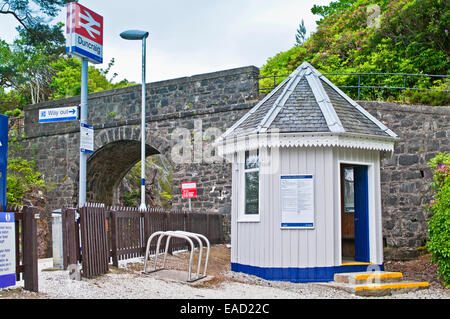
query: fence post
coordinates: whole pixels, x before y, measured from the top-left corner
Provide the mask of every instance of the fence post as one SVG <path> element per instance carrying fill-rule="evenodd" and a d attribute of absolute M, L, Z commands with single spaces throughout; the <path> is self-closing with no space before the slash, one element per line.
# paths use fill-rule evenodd
<path fill-rule="evenodd" d="M 20 249 L 21 245 L 21 241 L 23 243 L 23 213 L 22 213 L 17 210 L 15 210 L 15 232 L 16 236 L 15 240 L 16 254 L 16 281 L 20 281 L 21 276 L 19 275 L 24 272 L 23 271 L 23 264 L 20 263 L 21 253 Z M 19 230 L 22 228 L 22 232 Z M 23 245 L 22 247 L 22 252 L 23 250 Z M 20 222 L 22 226 L 21 228 Z M 23 274 L 22 277 L 23 279 Z"/>
<path fill-rule="evenodd" d="M 406 87 L 407 83 L 407 76 L 405 73 L 404 78 L 404 82 L 403 97 L 403 102 L 405 102 Z"/>
<path fill-rule="evenodd" d="M 112 210 L 110 214 L 111 218 L 111 250 L 111 254 L 113 266 L 118 267 L 118 256 L 117 252 L 118 248 L 118 241 L 117 220 L 117 212 Z"/>
<path fill-rule="evenodd" d="M 39 217 L 36 208 L 24 206 L 23 209 L 23 228 L 22 230 L 24 234 L 23 249 L 24 278 L 24 289 L 29 291 L 38 292 L 38 266 L 37 243 L 37 220 Z"/>
<path fill-rule="evenodd" d="M 361 74 L 358 74 L 358 100 L 360 100 L 360 95 L 361 85 L 360 87 L 361 81 Z"/>

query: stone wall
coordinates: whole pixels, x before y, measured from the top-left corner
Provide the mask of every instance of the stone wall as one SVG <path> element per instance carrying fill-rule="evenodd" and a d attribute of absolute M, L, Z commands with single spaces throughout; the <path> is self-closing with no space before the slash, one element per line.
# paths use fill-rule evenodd
<path fill-rule="evenodd" d="M 173 178 L 173 209 L 188 208 L 188 201 L 181 198 L 181 182 L 194 181 L 198 183 L 198 198 L 193 201 L 193 208 L 219 212 L 230 216 L 231 204 L 231 170 L 230 165 L 221 160 L 213 163 L 208 162 L 214 136 L 221 134 L 234 122 L 244 115 L 258 100 L 258 82 L 259 70 L 254 66 L 235 69 L 158 82 L 147 84 L 146 138 L 148 155 L 158 152 L 167 158 L 171 163 L 175 172 Z M 88 100 L 88 123 L 94 126 L 96 153 L 88 158 L 87 195 L 88 200 L 112 204 L 113 188 L 130 168 L 140 160 L 140 151 L 141 121 L 140 117 L 141 97 L 141 85 L 90 94 Z M 79 125 L 77 121 L 58 123 L 38 124 L 39 110 L 80 104 L 79 97 L 65 99 L 26 106 L 24 118 L 26 139 L 22 142 L 26 145 L 22 156 L 36 160 L 36 167 L 51 187 L 47 195 L 47 211 L 51 211 L 66 206 L 76 205 L 78 197 L 79 137 Z M 185 147 L 181 148 L 182 159 L 174 160 L 172 150 L 182 143 Z M 183 133 L 179 137 L 176 132 Z"/>
<path fill-rule="evenodd" d="M 388 259 L 415 257 L 419 252 L 418 248 L 423 247 L 427 239 L 427 221 L 429 217 L 424 205 L 430 202 L 432 194 L 429 186 L 432 176 L 432 171 L 427 165 L 428 161 L 440 152 L 450 152 L 450 107 L 437 107 L 399 104 L 380 102 L 366 102 L 362 101 L 358 103 L 400 136 L 400 140 L 391 159 L 382 162 L 381 180 L 383 216 L 383 234 L 387 248 L 384 253 Z"/>
<path fill-rule="evenodd" d="M 192 201 L 193 208 L 219 212 L 229 216 L 231 209 L 231 166 L 223 161 L 208 163 L 212 137 L 223 132 L 245 114 L 260 98 L 258 94 L 258 82 L 259 70 L 253 66 L 236 69 L 153 83 L 147 85 L 147 128 L 146 132 L 149 154 L 155 149 L 172 162 L 174 171 L 173 182 L 173 208 L 188 208 L 188 201 L 181 198 L 181 181 L 194 181 L 198 182 L 198 198 Z M 449 138 L 450 109 L 446 107 L 432 107 L 361 101 L 362 106 L 400 136 L 393 158 L 383 161 L 381 174 L 384 235 L 387 259 L 414 256 L 427 238 L 427 213 L 424 207 L 431 197 L 429 186 L 432 172 L 425 163 L 440 151 L 450 151 Z M 113 193 L 104 189 L 106 184 L 114 185 L 126 171 L 140 159 L 140 86 L 89 94 L 89 124 L 94 124 L 96 154 L 90 157 L 91 177 L 87 187 L 92 200 L 107 202 L 110 198 L 100 194 Z M 25 130 L 26 135 L 24 156 L 36 159 L 37 169 L 53 187 L 47 194 L 48 211 L 76 204 L 78 195 L 79 131 L 77 122 L 50 124 L 38 124 L 38 110 L 79 104 L 79 97 L 67 99 L 32 105 L 25 108 Z M 173 150 L 183 140 L 190 147 L 181 151 L 187 157 L 182 162 L 173 159 Z M 108 180 L 101 185 L 100 180 Z"/>

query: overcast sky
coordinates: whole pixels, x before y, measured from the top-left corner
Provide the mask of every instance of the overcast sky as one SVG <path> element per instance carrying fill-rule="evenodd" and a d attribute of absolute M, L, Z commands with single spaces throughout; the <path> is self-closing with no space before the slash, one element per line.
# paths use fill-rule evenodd
<path fill-rule="evenodd" d="M 111 72 L 119 73 L 116 80 L 128 79 L 130 81 L 141 82 L 141 46 L 139 41 L 124 41 L 118 36 L 122 31 L 133 29 L 149 31 L 147 58 L 147 82 L 151 82 L 251 65 L 261 67 L 269 57 L 291 48 L 295 43 L 295 34 L 301 19 L 304 19 L 308 34 L 316 29 L 315 21 L 320 18 L 312 14 L 311 9 L 314 4 L 323 5 L 331 2 L 320 0 L 309 1 L 301 0 L 179 0 L 130 0 L 126 1 L 108 0 L 82 0 L 78 2 L 104 17 L 104 63 L 96 67 L 106 68 L 109 61 L 114 58 L 116 63 Z M 18 25 L 12 17 L 3 15 L 0 18 L 0 37 L 10 43 L 18 35 L 14 28 Z M 51 22 L 65 22 L 65 8 L 58 17 Z"/>

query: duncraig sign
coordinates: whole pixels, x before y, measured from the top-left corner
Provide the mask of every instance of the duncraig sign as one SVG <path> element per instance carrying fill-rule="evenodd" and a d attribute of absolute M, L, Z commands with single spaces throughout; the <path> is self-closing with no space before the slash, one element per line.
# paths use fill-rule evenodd
<path fill-rule="evenodd" d="M 81 58 L 87 58 L 91 63 L 98 64 L 103 63 L 103 17 L 81 5 L 75 2 L 67 3 L 66 53 L 77 56 Z"/>

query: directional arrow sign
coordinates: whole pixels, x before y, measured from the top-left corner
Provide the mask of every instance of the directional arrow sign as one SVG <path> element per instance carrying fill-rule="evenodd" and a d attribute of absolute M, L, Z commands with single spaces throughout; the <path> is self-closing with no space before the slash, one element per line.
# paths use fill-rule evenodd
<path fill-rule="evenodd" d="M 78 118 L 78 106 L 69 106 L 71 107 L 66 107 L 50 109 L 45 109 L 39 110 L 39 123 L 47 123 L 67 121 L 77 120 Z"/>

